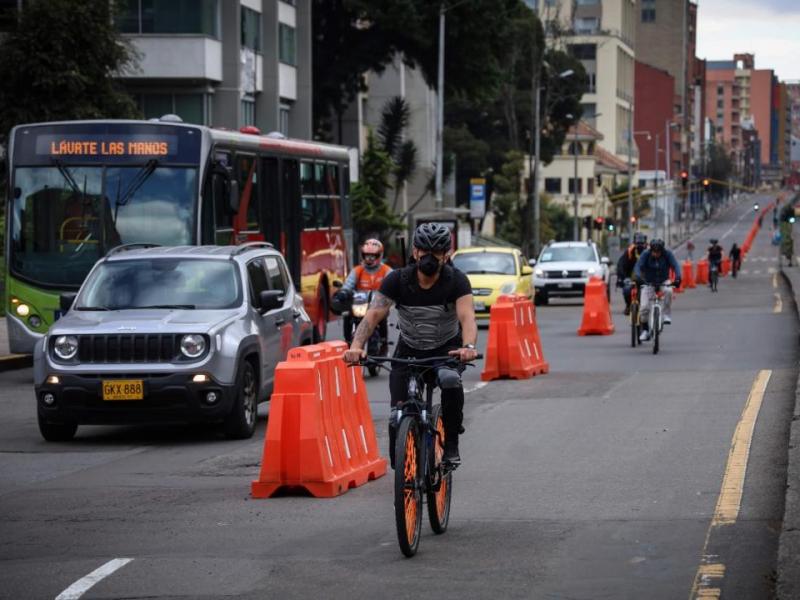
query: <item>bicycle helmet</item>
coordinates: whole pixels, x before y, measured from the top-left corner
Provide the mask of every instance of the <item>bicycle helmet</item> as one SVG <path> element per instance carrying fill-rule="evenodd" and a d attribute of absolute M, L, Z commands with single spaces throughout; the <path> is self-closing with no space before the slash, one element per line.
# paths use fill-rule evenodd
<path fill-rule="evenodd" d="M 378 239 L 370 238 L 363 243 L 361 247 L 361 255 L 362 259 L 369 267 L 380 263 L 383 257 L 383 252 L 384 248 L 382 243 Z"/>
<path fill-rule="evenodd" d="M 717 244 L 718 240 L 713 238 L 711 240 L 710 238 L 710 243 L 713 245 Z"/>
<path fill-rule="evenodd" d="M 665 248 L 665 244 L 663 240 L 659 239 L 653 239 L 650 243 L 650 249 L 653 251 L 663 251 Z"/>
<path fill-rule="evenodd" d="M 451 230 L 445 225 L 438 223 L 431 222 L 421 224 L 416 228 L 413 239 L 413 246 L 420 250 L 435 252 L 445 252 L 451 249 Z"/>

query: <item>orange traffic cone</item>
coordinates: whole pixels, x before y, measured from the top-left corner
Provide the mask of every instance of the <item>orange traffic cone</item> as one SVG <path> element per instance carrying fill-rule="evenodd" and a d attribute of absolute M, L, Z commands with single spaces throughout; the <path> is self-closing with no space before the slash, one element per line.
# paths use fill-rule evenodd
<path fill-rule="evenodd" d="M 697 262 L 696 285 L 707 285 L 709 282 L 709 264 L 706 259 L 702 259 Z"/>
<path fill-rule="evenodd" d="M 614 331 L 614 326 L 612 320 L 609 303 L 606 293 L 606 284 L 598 277 L 592 277 L 586 285 L 584 303 L 584 309 L 582 322 L 577 334 L 581 336 L 590 335 L 611 335 Z"/>
<path fill-rule="evenodd" d="M 731 262 L 730 258 L 724 258 L 721 263 L 720 268 L 720 276 L 727 276 L 731 269 Z"/>
<path fill-rule="evenodd" d="M 544 358 L 532 303 L 522 296 L 511 296 L 501 295 L 490 309 L 489 335 L 484 360 L 484 371 L 480 374 L 483 382 L 506 377 L 517 379 L 526 379 L 535 375 L 548 372 L 549 366 Z"/>
<path fill-rule="evenodd" d="M 687 259 L 682 265 L 682 286 L 686 288 L 691 289 L 695 288 L 696 286 L 693 269 L 693 265 L 692 261 Z"/>

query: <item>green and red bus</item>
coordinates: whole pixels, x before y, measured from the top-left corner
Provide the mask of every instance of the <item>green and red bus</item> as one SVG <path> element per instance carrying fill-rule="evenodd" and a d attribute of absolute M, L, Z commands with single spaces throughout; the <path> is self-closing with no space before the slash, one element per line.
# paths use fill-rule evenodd
<path fill-rule="evenodd" d="M 74 121 L 21 125 L 12 129 L 8 151 L 8 179 L 5 302 L 11 353 L 30 353 L 60 313 L 60 294 L 78 289 L 94 263 L 116 245 L 132 243 L 151 243 L 163 245 L 230 244 L 259 240 L 270 242 L 283 252 L 320 340 L 326 336 L 333 282 L 345 279 L 351 262 L 353 238 L 349 197 L 350 181 L 356 170 L 354 151 L 338 146 L 284 138 L 281 134 L 262 135 L 253 127 L 235 131 L 183 124 L 176 116 L 148 121 Z"/>

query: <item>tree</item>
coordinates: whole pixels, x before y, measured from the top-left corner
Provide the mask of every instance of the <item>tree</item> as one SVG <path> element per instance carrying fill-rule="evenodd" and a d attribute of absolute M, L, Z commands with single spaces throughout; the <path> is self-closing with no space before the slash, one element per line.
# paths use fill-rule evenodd
<path fill-rule="evenodd" d="M 506 155 L 506 160 L 494 177 L 494 194 L 492 200 L 492 205 L 496 219 L 496 233 L 498 237 L 519 246 L 522 242 L 522 217 L 521 213 L 522 187 L 522 174 L 524 163 L 524 155 L 516 150 L 511 150 Z"/>
<path fill-rule="evenodd" d="M 387 192 L 390 188 L 389 177 L 392 171 L 392 162 L 390 156 L 377 143 L 374 133 L 370 129 L 367 139 L 367 146 L 362 158 L 360 167 L 361 179 L 351 188 L 351 197 L 353 209 L 353 223 L 359 239 L 368 234 L 373 234 L 378 237 L 383 237 L 387 232 L 402 227 L 402 222 L 389 209 L 385 200 Z"/>
<path fill-rule="evenodd" d="M 381 120 L 378 131 L 378 136 L 382 149 L 392 161 L 392 168 L 394 195 L 392 211 L 396 210 L 398 199 L 404 185 L 414 175 L 417 165 L 417 148 L 413 141 L 403 139 L 404 133 L 410 122 L 411 112 L 408 104 L 401 96 L 395 96 L 387 101 L 382 111 Z"/>
<path fill-rule="evenodd" d="M 712 191 L 716 196 L 722 193 L 727 189 L 725 185 L 718 183 L 727 181 L 733 172 L 733 163 L 725 147 L 713 141 L 709 144 L 708 149 L 706 173 L 708 177 L 715 181 L 711 184 Z"/>
<path fill-rule="evenodd" d="M 134 51 L 120 39 L 112 23 L 109 3 L 90 0 L 37 0 L 25 3 L 17 28 L 0 41 L 0 134 L 0 144 L 4 144 L 10 128 L 16 124 L 49 120 L 138 117 L 138 111 L 133 100 L 122 88 L 115 76 L 124 69 L 133 69 L 136 63 Z"/>

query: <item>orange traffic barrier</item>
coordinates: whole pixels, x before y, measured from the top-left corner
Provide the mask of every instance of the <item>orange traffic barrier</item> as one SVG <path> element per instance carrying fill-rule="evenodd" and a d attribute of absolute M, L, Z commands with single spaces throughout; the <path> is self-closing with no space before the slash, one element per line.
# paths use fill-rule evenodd
<path fill-rule="evenodd" d="M 526 379 L 535 375 L 549 373 L 549 365 L 544 358 L 543 348 L 535 316 L 535 308 L 531 300 L 521 295 L 500 295 L 490 309 L 490 317 L 488 339 L 484 360 L 484 369 L 480 376 L 483 382 L 501 378 Z"/>
<path fill-rule="evenodd" d="M 727 257 L 722 260 L 720 267 L 720 276 L 727 276 L 731 269 L 731 259 Z"/>
<path fill-rule="evenodd" d="M 610 306 L 608 301 L 605 282 L 600 277 L 592 277 L 586 285 L 585 291 L 583 316 L 581 325 L 578 331 L 578 335 L 582 336 L 589 335 L 611 335 L 614 331 L 614 327 L 611 315 Z"/>
<path fill-rule="evenodd" d="M 697 285 L 705 285 L 709 283 L 709 264 L 706 259 L 702 259 L 697 262 L 697 268 L 695 281 Z"/>
<path fill-rule="evenodd" d="M 275 380 L 259 478 L 251 484 L 252 497 L 269 498 L 281 489 L 291 491 L 303 489 L 317 497 L 334 497 L 384 475 L 387 467 L 386 460 L 379 456 L 375 432 L 361 369 L 347 367 L 341 358 L 348 345 L 340 341 L 290 349 L 286 362 L 279 363 L 275 370 Z"/>
<path fill-rule="evenodd" d="M 687 259 L 683 262 L 682 267 L 682 287 L 692 289 L 696 287 L 693 265 L 692 261 Z"/>

